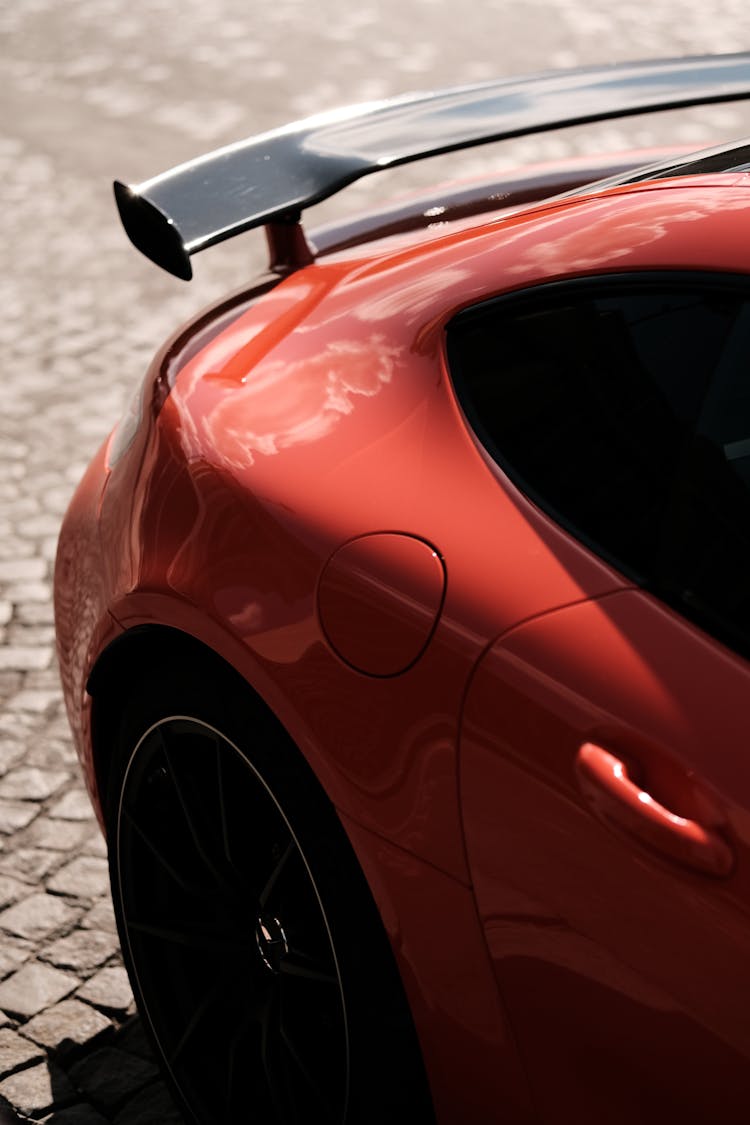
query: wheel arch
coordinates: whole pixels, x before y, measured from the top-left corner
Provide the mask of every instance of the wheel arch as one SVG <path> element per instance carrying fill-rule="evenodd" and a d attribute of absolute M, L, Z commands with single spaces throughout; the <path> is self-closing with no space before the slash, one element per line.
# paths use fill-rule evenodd
<path fill-rule="evenodd" d="M 130 670 L 135 667 L 142 673 L 152 673 L 156 681 L 162 668 L 199 670 L 207 676 L 234 685 L 243 692 L 245 706 L 267 722 L 271 722 L 282 736 L 291 743 L 295 742 L 280 720 L 253 686 L 227 661 L 203 641 L 173 626 L 147 624 L 134 626 L 115 638 L 99 656 L 89 675 L 86 689 L 91 698 L 91 750 L 93 771 L 100 814 L 104 817 L 113 761 L 110 750 L 127 694 L 125 684 Z"/>

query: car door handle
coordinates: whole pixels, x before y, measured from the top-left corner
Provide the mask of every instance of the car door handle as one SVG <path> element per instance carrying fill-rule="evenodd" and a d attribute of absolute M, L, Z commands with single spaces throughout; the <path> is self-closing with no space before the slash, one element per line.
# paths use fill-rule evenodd
<path fill-rule="evenodd" d="M 587 742 L 578 751 L 576 765 L 579 782 L 585 796 L 599 817 L 641 840 L 659 852 L 706 874 L 725 877 L 731 872 L 734 860 L 730 847 L 720 834 L 694 820 L 682 817 L 668 810 L 632 780 L 625 762 L 603 747 Z"/>

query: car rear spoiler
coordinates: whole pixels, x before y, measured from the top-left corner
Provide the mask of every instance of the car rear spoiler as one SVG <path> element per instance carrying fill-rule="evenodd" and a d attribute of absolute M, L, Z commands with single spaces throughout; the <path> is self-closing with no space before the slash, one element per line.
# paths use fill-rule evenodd
<path fill-rule="evenodd" d="M 481 144 L 581 124 L 694 105 L 740 100 L 750 97 L 750 53 L 640 62 L 553 72 L 371 103 L 322 114 L 222 148 L 133 186 L 115 182 L 115 196 L 124 227 L 133 244 L 160 267 L 185 280 L 192 278 L 191 255 L 246 230 L 268 224 L 276 228 L 274 247 L 292 265 L 302 265 L 312 257 L 298 223 L 302 210 L 328 197 L 358 179 L 379 170 Z"/>

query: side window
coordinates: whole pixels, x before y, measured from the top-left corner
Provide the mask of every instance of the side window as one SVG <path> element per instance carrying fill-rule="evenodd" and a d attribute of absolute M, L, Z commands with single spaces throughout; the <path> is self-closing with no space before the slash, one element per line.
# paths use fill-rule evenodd
<path fill-rule="evenodd" d="M 738 649 L 750 651 L 750 289 L 721 279 L 653 274 L 542 286 L 528 293 L 495 300 L 459 315 L 448 328 L 449 361 L 459 400 L 479 440 L 512 480 L 541 507 L 598 554 Z"/>
<path fill-rule="evenodd" d="M 689 450 L 684 458 L 665 523 L 657 581 L 663 588 L 664 596 L 738 650 L 750 656 L 750 303 L 742 303 L 733 329 L 714 368 L 712 380 L 702 404 Z"/>

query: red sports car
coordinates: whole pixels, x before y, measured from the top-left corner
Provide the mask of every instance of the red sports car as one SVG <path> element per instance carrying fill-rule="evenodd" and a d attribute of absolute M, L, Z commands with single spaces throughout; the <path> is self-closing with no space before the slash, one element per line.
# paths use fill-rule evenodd
<path fill-rule="evenodd" d="M 122 218 L 136 246 L 185 279 L 196 250 L 262 224 L 272 252 L 268 274 L 198 316 L 159 351 L 128 411 L 86 472 L 61 530 L 56 582 L 59 653 L 69 717 L 92 798 L 109 840 L 114 899 L 124 954 L 141 1013 L 187 1119 L 200 1123 L 587 1123 L 746 1122 L 750 1085 L 750 149 L 744 142 L 652 164 L 616 156 L 525 171 L 492 183 L 455 186 L 306 238 L 301 210 L 376 169 L 508 136 L 646 111 L 750 96 L 750 54 L 546 74 L 330 113 L 213 153 L 135 187 L 115 186 Z"/>

